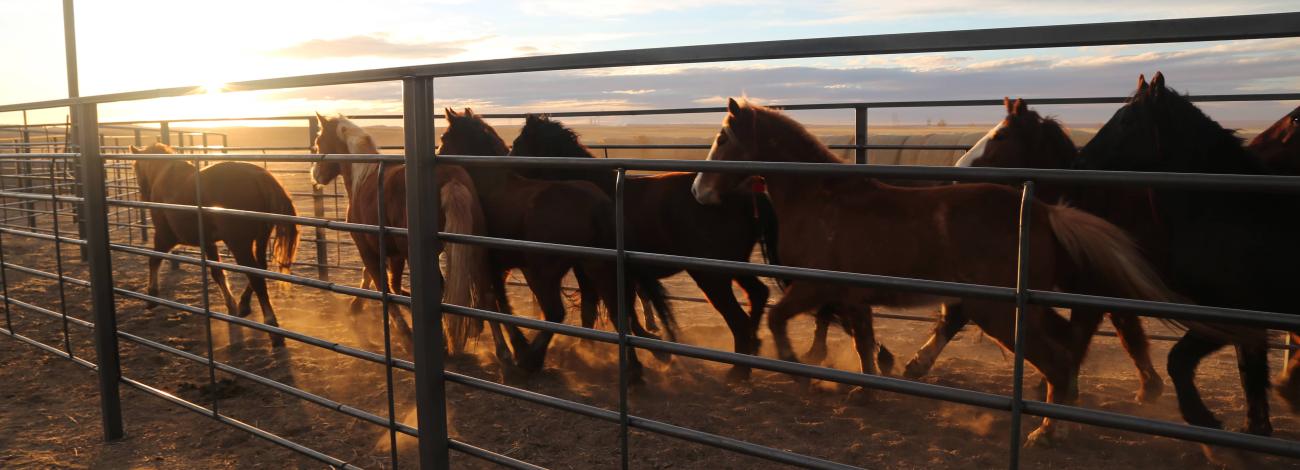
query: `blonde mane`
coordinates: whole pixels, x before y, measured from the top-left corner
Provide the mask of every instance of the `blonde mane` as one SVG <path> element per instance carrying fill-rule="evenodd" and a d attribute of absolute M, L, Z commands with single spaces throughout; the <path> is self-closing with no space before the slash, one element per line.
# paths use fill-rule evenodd
<path fill-rule="evenodd" d="M 379 153 L 371 137 L 362 128 L 340 114 L 337 118 L 337 137 L 345 143 L 349 154 L 375 154 Z M 365 179 L 378 170 L 379 164 L 371 162 L 352 162 L 352 179 L 351 183 L 353 188 L 358 188 Z"/>

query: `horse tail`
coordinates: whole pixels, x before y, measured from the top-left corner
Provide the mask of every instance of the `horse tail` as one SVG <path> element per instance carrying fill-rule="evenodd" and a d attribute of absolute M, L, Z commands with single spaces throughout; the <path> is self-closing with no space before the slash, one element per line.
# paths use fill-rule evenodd
<path fill-rule="evenodd" d="M 1120 228 L 1092 214 L 1062 204 L 1050 206 L 1048 219 L 1057 242 L 1080 270 L 1090 273 L 1086 278 L 1095 281 L 1088 287 L 1100 290 L 1100 294 L 1148 301 L 1190 303 L 1189 299 L 1170 289 L 1143 255 L 1135 242 Z M 1255 337 L 1250 328 L 1231 325 L 1180 320 L 1171 322 L 1178 326 L 1230 342 Z"/>
<path fill-rule="evenodd" d="M 300 241 L 298 224 L 287 222 L 282 222 L 273 224 L 273 232 L 270 247 L 272 259 L 278 272 L 286 274 L 290 273 Z M 268 184 L 271 193 L 268 198 L 271 205 L 270 212 L 278 214 L 293 216 L 297 215 L 296 209 L 290 196 L 281 184 L 271 176 Z"/>
<path fill-rule="evenodd" d="M 754 213 L 759 234 L 760 248 L 767 264 L 774 265 L 781 265 L 779 257 L 779 225 L 775 209 L 770 197 L 766 192 L 753 192 Z M 776 281 L 783 290 L 789 282 L 787 279 L 777 278 Z"/>
<path fill-rule="evenodd" d="M 675 315 L 668 302 L 666 290 L 661 281 L 651 276 L 639 275 L 637 281 L 638 287 L 650 302 L 655 316 L 663 326 L 668 341 L 677 342 L 677 323 L 675 319 Z"/>
<path fill-rule="evenodd" d="M 483 303 L 496 298 L 491 286 L 485 250 L 478 246 L 458 243 L 446 244 L 448 272 L 444 286 L 444 300 L 449 304 L 479 308 L 484 307 Z M 452 179 L 441 187 L 441 210 L 445 216 L 445 232 L 465 234 L 478 234 L 482 227 L 482 211 L 472 188 L 460 179 Z M 446 324 L 451 343 L 451 353 L 459 353 L 465 351 L 468 341 L 482 331 L 482 322 L 471 317 L 460 315 L 446 316 Z"/>

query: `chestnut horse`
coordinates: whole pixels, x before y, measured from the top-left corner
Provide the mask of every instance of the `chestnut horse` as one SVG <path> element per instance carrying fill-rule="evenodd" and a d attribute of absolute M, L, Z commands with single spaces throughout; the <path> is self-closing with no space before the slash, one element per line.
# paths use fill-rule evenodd
<path fill-rule="evenodd" d="M 577 246 L 612 248 L 615 244 L 614 209 L 612 201 L 594 184 L 583 181 L 548 181 L 525 178 L 508 168 L 492 166 L 469 166 L 468 170 L 478 188 L 487 218 L 488 234 L 493 237 Z M 491 256 L 495 272 L 493 277 L 503 313 L 511 313 L 504 283 L 510 269 L 520 268 L 547 321 L 562 323 L 567 314 L 563 300 L 562 279 L 572 269 L 576 277 L 589 279 L 613 322 L 617 304 L 616 266 L 612 261 L 532 251 L 493 249 Z M 476 115 L 447 113 L 448 126 L 441 137 L 440 155 L 505 156 L 510 150 L 493 128 Z M 671 339 L 675 337 L 675 323 L 658 281 L 629 269 L 625 287 L 624 307 L 629 314 L 630 332 L 638 336 L 657 338 L 642 327 L 632 306 L 633 295 L 638 288 L 652 297 L 659 308 L 654 308 Z M 553 332 L 541 331 L 532 341 L 525 355 L 516 347 L 516 357 L 524 370 L 535 371 L 542 368 Z M 629 355 L 629 379 L 636 384 L 642 381 L 642 366 L 634 353 Z M 656 352 L 658 359 L 668 360 L 669 356 Z"/>
<path fill-rule="evenodd" d="M 1070 167 L 1077 155 L 1077 150 L 1067 131 L 1055 119 L 1044 117 L 1029 109 L 1023 100 L 1003 99 L 1007 116 L 957 161 L 956 165 L 962 167 L 996 167 L 1061 169 Z M 1149 403 L 1159 398 L 1163 389 L 1163 382 L 1151 362 L 1148 339 L 1140 317 L 1127 313 L 1111 313 L 1110 317 L 1122 345 L 1138 368 L 1140 387 L 1136 399 L 1142 403 Z M 958 305 L 949 305 L 942 313 L 933 335 L 906 367 L 909 378 L 924 375 L 947 343 L 967 322 Z M 1035 196 L 1046 202 L 1072 202 L 1075 198 L 1067 186 L 1043 183 L 1035 188 Z M 1075 344 L 1076 360 L 1082 361 L 1089 345 L 1086 341 Z M 1097 314 L 1079 315 L 1080 319 L 1101 319 Z M 1081 328 L 1095 329 L 1097 325 L 1080 325 Z"/>
<path fill-rule="evenodd" d="M 630 176 L 625 181 L 626 246 L 628 250 L 744 262 L 749 261 L 763 228 L 775 232 L 775 223 L 770 201 L 765 193 L 727 195 L 719 205 L 704 205 L 695 201 L 689 190 L 696 174 L 676 172 L 649 176 Z M 735 351 L 744 354 L 757 354 L 759 346 L 757 327 L 767 302 L 770 290 L 754 275 L 736 275 L 698 270 L 686 270 L 714 308 L 720 313 L 732 333 Z M 573 130 L 545 116 L 529 115 L 512 147 L 511 155 L 546 157 L 595 158 Z M 615 175 L 609 172 L 574 169 L 523 169 L 520 174 L 528 177 L 551 180 L 583 180 L 593 182 L 613 198 L 615 187 Z M 633 266 L 633 270 L 660 279 L 682 272 L 682 268 L 657 266 Z M 743 289 L 751 305 L 747 315 L 732 289 L 733 281 Z M 749 367 L 734 366 L 729 376 L 733 381 L 749 378 Z M 766 233 L 765 240 L 775 242 L 775 233 Z M 584 325 L 590 327 L 593 318 L 583 317 Z M 584 307 L 590 302 L 584 289 Z M 472 111 L 466 108 L 465 116 L 473 116 Z M 775 252 L 774 244 L 767 251 Z"/>
<path fill-rule="evenodd" d="M 1300 233 L 1300 222 L 1291 216 L 1299 209 L 1294 195 L 1155 188 L 1127 201 L 1127 206 L 1140 208 L 1149 216 L 1132 219 L 1133 230 L 1167 276 L 1172 287 L 1204 305 L 1281 312 L 1294 312 L 1294 277 L 1300 261 L 1300 246 L 1294 242 Z M 1081 151 L 1074 167 L 1082 169 L 1154 172 L 1264 174 L 1264 167 L 1244 147 L 1234 131 L 1223 128 L 1183 96 L 1165 87 L 1163 74 L 1157 73 L 1149 85 L 1140 77 L 1136 91 Z M 1201 359 L 1226 345 L 1235 345 L 1247 403 L 1247 432 L 1266 436 L 1272 433 L 1268 405 L 1268 372 L 1266 332 L 1263 328 L 1225 325 L 1210 329 L 1191 329 L 1176 343 L 1169 353 L 1168 373 L 1176 389 L 1180 410 L 1187 423 L 1220 429 L 1222 424 L 1201 400 L 1195 382 L 1195 371 Z"/>
<path fill-rule="evenodd" d="M 1017 190 L 998 184 L 965 184 L 930 187 L 898 187 L 858 176 L 804 177 L 753 171 L 765 179 L 777 213 L 780 257 L 788 266 L 1009 287 L 1016 284 L 1021 196 Z M 1028 204 L 1026 287 L 1033 289 L 1065 288 L 1077 292 L 1164 301 L 1174 298 L 1121 229 L 1083 211 L 1031 200 Z M 908 306 L 952 300 L 941 297 L 832 283 L 793 280 L 769 314 L 768 322 L 780 360 L 796 361 L 786 326 L 791 317 L 820 307 L 830 300 L 837 302 L 835 313 L 853 336 L 864 374 L 876 373 L 872 306 Z M 711 161 L 776 161 L 839 164 L 843 162 L 797 122 L 775 110 L 731 99 L 728 103 L 728 113 L 708 155 Z M 1077 362 L 1071 347 L 1074 335 L 1068 322 L 1048 308 L 1029 304 L 1023 315 L 1025 359 L 1048 379 L 1047 402 L 1072 403 L 1077 397 Z M 963 313 L 1005 348 L 1012 348 L 1016 318 L 1011 302 L 964 298 Z M 714 203 L 750 175 L 701 172 L 691 189 L 701 203 Z M 1047 443 L 1055 429 L 1052 419 L 1046 419 L 1029 437 L 1027 444 Z M 862 398 L 865 390 L 854 390 Z"/>
<path fill-rule="evenodd" d="M 383 201 L 385 227 L 407 227 L 405 165 L 371 162 L 343 163 L 323 160 L 312 165 L 312 179 L 317 184 L 328 184 L 341 175 L 349 200 L 346 220 L 352 223 L 378 225 L 380 197 Z M 446 245 L 447 263 L 443 300 L 450 304 L 491 309 L 496 303 L 490 280 L 485 250 L 478 246 L 452 243 Z M 441 198 L 440 231 L 467 234 L 483 234 L 484 221 L 473 183 L 462 168 L 451 166 L 439 166 L 437 173 L 437 185 Z M 407 295 L 401 280 L 409 253 L 405 235 L 386 235 L 383 240 L 387 273 L 380 273 L 380 237 L 373 233 L 350 232 L 364 266 L 362 288 L 389 288 L 391 292 Z M 379 154 L 376 143 L 363 129 L 343 116 L 327 117 L 317 114 L 319 129 L 313 151 L 317 153 Z M 467 342 L 481 331 L 481 322 L 459 315 L 446 316 L 449 352 L 457 353 L 465 350 Z M 508 364 L 509 350 L 495 322 L 492 329 L 498 359 Z M 403 336 L 410 339 L 411 330 L 401 315 L 393 315 L 392 319 Z M 352 304 L 353 312 L 361 310 L 363 300 L 355 297 Z M 382 177 L 383 195 L 378 193 Z"/>
<path fill-rule="evenodd" d="M 1292 176 L 1300 176 L 1300 107 L 1297 107 L 1254 138 L 1247 147 L 1266 170 L 1273 174 Z M 1300 411 L 1300 354 L 1292 353 L 1289 361 L 1276 384 L 1279 396 L 1285 400 L 1293 411 Z M 1292 345 L 1300 344 L 1300 334 L 1290 332 Z"/>
<path fill-rule="evenodd" d="M 200 205 L 294 216 L 296 212 L 288 193 L 274 176 L 261 166 L 240 162 L 221 162 L 200 170 L 181 156 L 174 160 L 136 160 L 134 166 L 142 201 L 187 205 L 196 205 L 196 177 L 203 193 Z M 292 223 L 275 223 L 232 215 L 204 214 L 202 221 L 203 250 L 209 260 L 220 261 L 216 243 L 223 242 L 238 264 L 265 270 L 269 267 L 268 249 L 279 271 L 288 273 L 294 259 L 299 239 L 298 227 Z M 199 220 L 192 211 L 150 208 L 154 229 L 154 251 L 168 253 L 178 245 L 198 246 L 200 242 Z M 211 267 L 211 277 L 217 285 L 230 313 L 243 317 L 251 314 L 251 296 L 256 292 L 266 325 L 279 326 L 267 289 L 265 277 L 249 274 L 248 283 L 237 305 L 222 269 Z M 158 272 L 163 258 L 151 257 L 149 261 L 148 295 L 158 296 Z M 175 154 L 174 148 L 160 143 L 145 147 L 129 147 L 133 154 Z M 282 336 L 270 334 L 272 347 L 281 347 L 285 344 Z M 146 308 L 157 306 L 150 301 Z"/>

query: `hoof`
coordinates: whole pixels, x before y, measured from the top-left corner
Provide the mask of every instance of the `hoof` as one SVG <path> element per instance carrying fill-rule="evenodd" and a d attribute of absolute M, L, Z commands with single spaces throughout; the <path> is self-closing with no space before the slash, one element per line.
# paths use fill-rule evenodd
<path fill-rule="evenodd" d="M 882 349 L 880 353 L 877 356 L 877 365 L 879 370 L 879 374 L 883 376 L 892 376 L 895 364 L 894 356 L 886 350 Z"/>
<path fill-rule="evenodd" d="M 752 369 L 748 367 L 734 366 L 727 372 L 726 379 L 727 383 L 732 385 L 745 383 L 749 381 L 752 373 Z"/>
<path fill-rule="evenodd" d="M 825 344 L 818 343 L 813 345 L 805 355 L 804 358 L 809 364 L 820 364 L 824 362 L 828 354 L 827 348 Z"/>
<path fill-rule="evenodd" d="M 873 400 L 873 391 L 860 386 L 855 386 L 850 391 L 846 401 L 851 404 L 863 406 L 870 404 Z"/>
<path fill-rule="evenodd" d="M 1055 446 L 1055 439 L 1050 430 L 1040 427 L 1029 434 L 1024 445 L 1027 448 L 1049 448 Z"/>
<path fill-rule="evenodd" d="M 913 358 L 906 365 L 904 369 L 904 377 L 913 380 L 923 377 L 928 373 L 930 366 L 923 366 L 917 359 Z"/>
<path fill-rule="evenodd" d="M 1145 405 L 1152 404 L 1160 400 L 1163 393 L 1164 385 L 1162 380 L 1157 378 L 1152 380 L 1147 381 L 1138 392 L 1135 398 L 1138 403 Z"/>
<path fill-rule="evenodd" d="M 238 317 L 248 317 L 252 312 L 251 305 L 241 305 L 235 312 Z"/>
<path fill-rule="evenodd" d="M 664 363 L 672 363 L 672 354 L 664 351 L 653 350 L 651 351 L 654 358 L 658 361 Z"/>
<path fill-rule="evenodd" d="M 285 347 L 285 340 L 284 336 L 278 335 L 271 335 L 271 344 L 273 348 L 281 348 Z"/>
<path fill-rule="evenodd" d="M 155 302 L 151 301 L 146 301 L 144 308 L 147 310 L 151 310 L 157 307 L 159 304 Z"/>

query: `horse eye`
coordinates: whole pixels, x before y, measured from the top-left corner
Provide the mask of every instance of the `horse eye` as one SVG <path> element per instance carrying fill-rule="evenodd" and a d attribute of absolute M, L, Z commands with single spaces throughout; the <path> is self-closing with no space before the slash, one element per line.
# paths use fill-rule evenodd
<path fill-rule="evenodd" d="M 1300 124 L 1300 115 L 1296 115 L 1291 117 L 1291 122 L 1294 124 Z"/>

